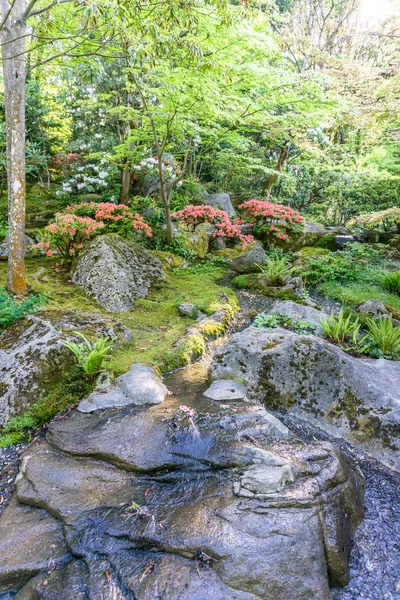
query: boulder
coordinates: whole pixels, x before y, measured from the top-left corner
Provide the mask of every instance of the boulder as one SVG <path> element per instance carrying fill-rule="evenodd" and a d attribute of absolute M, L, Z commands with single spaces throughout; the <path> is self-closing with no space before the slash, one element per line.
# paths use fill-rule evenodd
<path fill-rule="evenodd" d="M 246 387 L 242 384 L 234 380 L 229 380 L 226 379 L 222 380 L 216 380 L 211 385 L 203 394 L 204 397 L 217 401 L 238 400 L 247 401 L 246 395 L 247 393 Z"/>
<path fill-rule="evenodd" d="M 258 265 L 263 265 L 266 261 L 266 254 L 260 243 L 258 243 L 253 246 L 248 248 L 245 252 L 227 261 L 228 262 L 228 266 L 239 274 L 259 272 Z"/>
<path fill-rule="evenodd" d="M 45 511 L 20 504 L 14 499 L 1 516 L 0 525 L 0 546 L 1 550 L 0 567 L 0 593 L 5 590 L 17 588 L 41 571 L 45 571 L 52 565 L 56 567 L 63 566 L 72 559 L 63 535 L 61 523 Z"/>
<path fill-rule="evenodd" d="M 137 298 L 144 298 L 148 295 L 151 284 L 163 278 L 164 274 L 161 262 L 149 251 L 134 243 L 115 235 L 102 235 L 94 238 L 80 255 L 72 271 L 72 281 L 84 290 L 87 295 L 95 300 L 109 312 L 121 313 L 130 309 Z"/>
<path fill-rule="evenodd" d="M 0 425 L 4 425 L 11 416 L 20 414 L 51 391 L 75 365 L 75 360 L 71 352 L 64 345 L 62 341 L 76 339 L 72 331 L 77 330 L 109 338 L 117 337 L 125 341 L 131 340 L 132 336 L 128 329 L 121 324 L 112 322 L 98 315 L 68 311 L 62 313 L 57 311 L 44 311 L 40 315 L 30 315 L 15 322 L 0 335 Z"/>
<path fill-rule="evenodd" d="M 356 312 L 371 316 L 378 318 L 382 316 L 391 316 L 391 313 L 387 309 L 384 303 L 376 300 L 370 300 L 360 304 L 355 308 Z"/>
<path fill-rule="evenodd" d="M 278 302 L 269 312 L 269 314 L 279 313 L 287 315 L 295 320 L 304 320 L 309 322 L 316 326 L 316 331 L 320 336 L 322 333 L 322 329 L 320 324 L 320 320 L 330 318 L 327 314 L 322 311 L 316 309 L 305 305 L 298 304 L 289 300 L 288 301 Z"/>
<path fill-rule="evenodd" d="M 114 385 L 106 386 L 99 390 L 94 391 L 88 398 L 80 402 L 78 410 L 82 412 L 89 413 L 101 409 L 122 407 L 132 405 L 142 406 L 148 404 L 158 404 L 162 403 L 169 392 L 165 385 L 159 381 L 153 368 L 139 364 L 134 364 L 127 373 L 117 378 Z"/>
<path fill-rule="evenodd" d="M 229 217 L 234 217 L 236 213 L 228 193 L 218 193 L 214 194 L 206 194 L 203 200 L 203 204 L 210 205 L 217 209 L 221 209 L 228 213 Z"/>
<path fill-rule="evenodd" d="M 8 232 L 2 244 L 0 244 L 0 260 L 5 260 L 8 258 L 9 248 L 9 235 Z M 28 253 L 30 249 L 36 242 L 30 237 L 26 235 L 24 237 L 25 254 L 29 254 Z"/>
<path fill-rule="evenodd" d="M 212 379 L 242 377 L 246 378 L 248 398 L 261 400 L 267 406 L 274 409 L 284 408 L 299 418 L 304 419 L 338 437 L 343 437 L 392 468 L 400 472 L 400 363 L 383 359 L 359 359 L 349 355 L 336 346 L 314 336 L 304 336 L 282 329 L 262 329 L 251 327 L 233 335 L 228 345 L 221 349 L 216 356 L 212 372 Z"/>
<path fill-rule="evenodd" d="M 193 253 L 196 258 L 205 258 L 209 250 L 210 238 L 210 233 L 202 228 L 192 231 L 180 224 L 175 231 L 175 240 L 180 241 L 188 251 Z"/>
<path fill-rule="evenodd" d="M 177 309 L 180 316 L 192 318 L 197 318 L 199 315 L 199 308 L 194 304 L 186 302 L 183 302 L 178 305 Z"/>
<path fill-rule="evenodd" d="M 233 407 L 221 405 L 205 413 L 204 401 L 188 396 L 188 406 L 182 406 L 179 398 L 170 400 L 168 412 L 161 405 L 146 409 L 135 406 L 85 415 L 75 411 L 51 424 L 46 439 L 34 444 L 23 453 L 15 500 L 29 506 L 42 507 L 62 523 L 64 540 L 73 557 L 68 565 L 56 563 L 47 574 L 47 565 L 32 571 L 33 580 L 16 577 L 2 588 L 16 591 L 23 600 L 49 599 L 68 600 L 84 597 L 153 600 L 158 597 L 187 600 L 231 598 L 235 600 L 331 600 L 329 585 L 340 586 L 348 582 L 348 562 L 351 538 L 361 518 L 364 492 L 362 474 L 352 469 L 346 457 L 329 443 L 319 442 L 305 444 L 292 436 L 284 426 L 277 427 L 263 407 L 242 403 Z M 12 546 L 14 533 L 12 529 L 0 538 L 0 570 L 6 560 L 6 549 Z M 14 574 L 26 563 L 26 546 L 13 564 Z"/>

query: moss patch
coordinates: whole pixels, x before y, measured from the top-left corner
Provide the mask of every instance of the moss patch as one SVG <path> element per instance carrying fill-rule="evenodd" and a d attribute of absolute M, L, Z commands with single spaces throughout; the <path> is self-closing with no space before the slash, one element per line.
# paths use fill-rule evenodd
<path fill-rule="evenodd" d="M 132 331 L 133 340 L 114 350 L 111 357 L 105 365 L 110 372 L 116 376 L 127 371 L 133 362 L 141 362 L 154 365 L 162 364 L 167 353 L 185 333 L 187 328 L 194 323 L 194 319 L 178 316 L 177 305 L 181 302 L 187 301 L 196 304 L 201 312 L 209 315 L 225 306 L 229 306 L 233 310 L 238 304 L 233 290 L 218 285 L 217 281 L 227 272 L 227 268 L 220 265 L 213 266 L 207 262 L 198 264 L 195 269 L 172 270 L 168 272 L 164 280 L 154 285 L 148 298 L 136 301 L 134 307 L 125 313 L 116 315 L 108 313 L 94 301 L 89 299 L 79 287 L 71 283 L 68 273 L 61 269 L 56 268 L 57 259 L 40 257 L 27 259 L 26 264 L 29 284 L 36 293 L 49 293 L 49 303 L 44 310 L 76 310 L 104 315 L 111 320 L 121 322 Z M 6 263 L 0 263 L 0 286 L 6 283 Z M 221 302 L 221 293 L 229 303 Z"/>
<path fill-rule="evenodd" d="M 92 390 L 94 384 L 83 378 L 80 370 L 76 370 L 71 372 L 60 382 L 56 386 L 50 393 L 37 403 L 32 405 L 23 415 L 11 418 L 8 422 L 2 429 L 0 433 L 0 447 L 5 447 L 29 439 L 33 431 L 41 427 L 52 420 L 56 414 L 68 407 L 77 403 L 89 394 Z"/>

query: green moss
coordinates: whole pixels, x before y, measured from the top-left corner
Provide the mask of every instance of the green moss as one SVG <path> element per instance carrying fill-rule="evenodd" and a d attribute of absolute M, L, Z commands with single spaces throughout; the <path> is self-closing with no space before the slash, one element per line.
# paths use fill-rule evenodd
<path fill-rule="evenodd" d="M 326 255 L 330 253 L 330 250 L 329 250 L 325 248 L 321 248 L 316 245 L 317 246 L 306 246 L 304 247 L 300 250 L 293 254 L 294 259 L 295 258 L 307 258 Z"/>
<path fill-rule="evenodd" d="M 374 282 L 370 276 L 370 281 L 367 276 L 365 279 L 344 283 L 340 283 L 332 281 L 321 284 L 317 290 L 325 296 L 339 301 L 344 304 L 351 305 L 355 305 L 360 304 L 369 300 L 378 300 L 391 307 L 395 311 L 400 311 L 400 296 L 386 292 L 379 284 Z"/>
<path fill-rule="evenodd" d="M 12 417 L 2 429 L 0 437 L 0 447 L 5 447 L 18 442 L 28 439 L 32 432 L 52 420 L 54 416 L 64 409 L 77 403 L 89 394 L 92 390 L 94 384 L 82 378 L 81 371 L 77 370 L 67 375 L 53 390 L 53 391 L 37 403 L 33 404 L 25 413 L 19 416 Z"/>
<path fill-rule="evenodd" d="M 176 308 L 177 304 L 185 301 L 195 303 L 204 314 L 210 314 L 222 308 L 232 312 L 237 309 L 238 303 L 233 290 L 221 286 L 217 282 L 228 270 L 219 264 L 213 268 L 211 264 L 203 272 L 200 265 L 197 270 L 184 269 L 167 271 L 165 279 L 154 286 L 146 299 L 136 301 L 132 309 L 122 314 L 114 315 L 109 313 L 94 301 L 88 298 L 80 288 L 69 282 L 70 278 L 66 271 L 55 268 L 57 258 L 28 258 L 26 262 L 29 284 L 36 293 L 49 293 L 49 303 L 44 310 L 75 310 L 100 314 L 115 322 L 122 322 L 132 333 L 133 340 L 114 350 L 110 360 L 106 363 L 107 369 L 116 376 L 127 371 L 133 362 L 140 362 L 157 365 L 178 340 L 184 336 L 187 327 L 193 323 L 192 319 L 178 316 Z M 0 263 L 0 286 L 6 283 L 6 263 Z M 220 300 L 221 293 L 229 301 L 225 303 Z"/>
<path fill-rule="evenodd" d="M 335 236 L 334 234 L 327 234 L 329 235 L 325 235 L 316 242 L 315 247 L 318 248 L 323 249 L 334 250 L 336 249 Z"/>

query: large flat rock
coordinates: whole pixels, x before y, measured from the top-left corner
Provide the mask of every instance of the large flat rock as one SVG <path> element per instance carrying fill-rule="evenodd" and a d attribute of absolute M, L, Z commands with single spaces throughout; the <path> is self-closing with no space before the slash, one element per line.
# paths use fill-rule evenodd
<path fill-rule="evenodd" d="M 249 398 L 258 399 L 273 409 L 284 408 L 337 436 L 348 439 L 394 469 L 400 470 L 400 362 L 378 359 L 360 359 L 351 356 L 336 346 L 314 336 L 304 336 L 282 329 L 262 329 L 251 327 L 233 335 L 229 343 L 220 350 L 213 365 L 212 379 L 242 377 L 246 379 Z"/>

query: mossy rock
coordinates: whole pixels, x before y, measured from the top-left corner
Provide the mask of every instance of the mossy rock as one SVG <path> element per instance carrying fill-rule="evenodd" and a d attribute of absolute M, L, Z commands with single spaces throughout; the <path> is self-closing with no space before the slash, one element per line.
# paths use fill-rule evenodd
<path fill-rule="evenodd" d="M 306 246 L 301 249 L 292 255 L 295 258 L 303 259 L 313 258 L 330 254 L 330 249 L 320 247 L 316 246 Z"/>
<path fill-rule="evenodd" d="M 268 278 L 262 274 L 243 274 L 233 279 L 232 284 L 239 289 L 252 289 L 267 296 L 284 300 L 292 300 L 295 302 L 301 303 L 299 297 L 294 294 L 293 291 L 284 287 L 270 286 Z"/>
<path fill-rule="evenodd" d="M 315 247 L 316 248 L 325 249 L 333 251 L 336 249 L 336 235 L 332 234 L 327 234 L 322 237 L 316 242 Z"/>
<path fill-rule="evenodd" d="M 167 270 L 176 269 L 184 269 L 187 265 L 185 259 L 179 256 L 167 251 L 154 250 L 150 252 L 157 258 L 161 261 L 163 268 Z"/>

